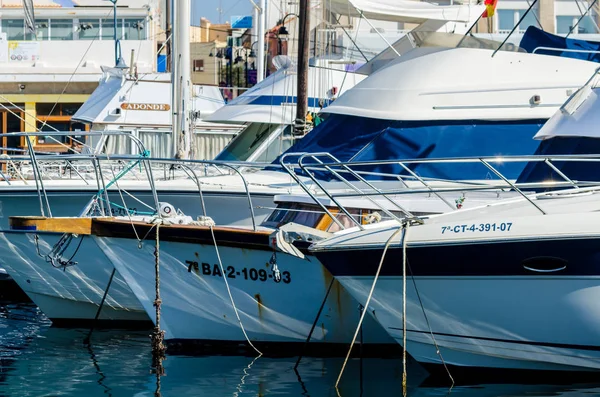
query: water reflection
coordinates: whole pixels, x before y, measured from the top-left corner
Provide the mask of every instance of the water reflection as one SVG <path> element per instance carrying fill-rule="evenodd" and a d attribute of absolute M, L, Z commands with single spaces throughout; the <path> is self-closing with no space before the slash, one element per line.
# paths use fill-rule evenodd
<path fill-rule="evenodd" d="M 90 330 L 84 329 L 53 329 L 47 320 L 33 305 L 0 304 L 0 396 L 183 396 L 311 396 L 315 397 L 336 396 L 401 396 L 401 360 L 369 359 L 353 359 L 349 364 L 338 391 L 332 389 L 342 364 L 342 359 L 303 358 L 297 372 L 293 369 L 296 357 L 274 359 L 237 356 L 168 356 L 164 362 L 165 376 L 160 377 L 159 385 L 151 367 L 152 362 L 149 332 L 106 331 L 100 330 L 94 331 L 89 346 L 83 342 Z M 600 394 L 600 385 L 540 385 L 494 384 L 454 387 L 451 391 L 445 386 L 428 387 L 425 370 L 412 362 L 408 368 L 409 384 L 408 395 L 422 397 L 445 396 L 471 397 L 524 396 L 572 396 Z"/>

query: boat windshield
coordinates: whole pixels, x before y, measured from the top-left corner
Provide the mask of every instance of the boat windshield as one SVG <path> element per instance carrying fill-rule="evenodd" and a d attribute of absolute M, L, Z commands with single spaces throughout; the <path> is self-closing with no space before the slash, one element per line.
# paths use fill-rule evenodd
<path fill-rule="evenodd" d="M 263 142 L 268 138 L 271 133 L 277 129 L 280 125 L 268 123 L 251 123 L 234 139 L 227 146 L 214 160 L 229 161 L 246 161 Z"/>
<path fill-rule="evenodd" d="M 269 123 L 250 123 L 245 129 L 228 144 L 220 154 L 215 157 L 215 160 L 226 161 L 247 161 L 270 162 L 291 146 L 292 142 L 291 126 L 282 127 L 281 125 Z"/>
<path fill-rule="evenodd" d="M 262 224 L 263 226 L 276 228 L 292 222 L 306 226 L 315 228 L 324 215 L 323 210 L 317 206 L 308 204 L 283 202 L 279 204 L 275 210 L 271 214 Z"/>
<path fill-rule="evenodd" d="M 347 215 L 336 208 L 328 208 L 332 215 L 341 223 L 342 227 L 337 223 L 332 220 L 330 216 L 325 213 L 322 208 L 315 204 L 298 203 L 288 202 L 281 202 L 271 214 L 262 224 L 262 226 L 276 228 L 280 227 L 291 222 L 305 226 L 333 233 L 348 228 L 356 226 L 356 222 L 363 224 L 368 223 L 372 214 L 377 221 L 388 220 L 392 218 L 382 212 L 369 209 L 348 208 L 347 210 L 354 219 L 354 221 Z M 399 211 L 390 211 L 398 217 L 404 216 Z"/>
<path fill-rule="evenodd" d="M 441 32 L 414 30 L 409 32 L 392 44 L 391 48 L 387 48 L 375 56 L 365 64 L 360 67 L 356 72 L 362 74 L 368 75 L 385 66 L 390 62 L 396 60 L 399 53 L 403 56 L 416 48 L 439 48 L 443 49 L 456 48 L 475 48 L 495 50 L 499 47 L 501 43 L 493 40 L 475 37 L 476 36 Z M 500 49 L 500 51 L 527 52 L 525 50 L 511 43 L 505 43 Z"/>
<path fill-rule="evenodd" d="M 272 162 L 280 155 L 291 147 L 294 143 L 295 139 L 292 133 L 292 126 L 288 125 L 284 127 L 282 126 L 271 135 L 267 143 L 263 145 L 259 154 L 258 151 L 252 159 L 252 161 L 268 163 Z"/>
<path fill-rule="evenodd" d="M 410 35 L 415 47 L 433 47 L 456 48 L 473 48 L 495 50 L 499 48 L 500 51 L 519 52 L 527 52 L 515 44 L 507 42 L 500 47 L 500 42 L 493 40 L 481 38 L 469 35 L 460 35 L 452 33 L 419 31 L 412 31 L 407 34 Z"/>

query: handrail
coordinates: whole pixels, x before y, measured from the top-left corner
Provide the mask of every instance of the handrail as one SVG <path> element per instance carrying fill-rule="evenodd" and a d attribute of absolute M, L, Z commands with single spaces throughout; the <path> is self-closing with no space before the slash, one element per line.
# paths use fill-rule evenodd
<path fill-rule="evenodd" d="M 517 187 L 512 183 L 498 171 L 493 167 L 486 161 L 482 159 L 482 164 L 483 164 L 495 174 L 502 179 L 507 183 L 524 198 L 536 208 L 544 215 L 546 215 L 546 212 L 544 211 L 537 205 L 526 195 Z M 547 160 L 543 163 L 548 164 Z"/>
<path fill-rule="evenodd" d="M 68 136 L 73 135 L 73 131 L 57 131 L 51 132 L 43 131 L 37 132 L 17 132 L 3 134 L 6 136 L 19 137 L 23 136 L 26 138 L 30 160 L 33 168 L 36 186 L 40 203 L 41 216 L 45 216 L 45 212 L 42 203 L 45 201 L 49 216 L 51 217 L 52 213 L 43 180 L 40 170 L 38 161 L 30 138 L 33 136 Z M 120 131 L 101 131 L 99 132 L 89 131 L 78 132 L 77 135 L 90 136 L 125 136 L 133 142 L 138 148 L 140 154 L 143 158 L 149 153 L 145 148 L 143 142 L 132 134 Z M 154 184 L 154 180 L 151 168 L 144 161 L 144 166 L 152 192 L 157 212 L 159 208 L 159 203 L 158 198 Z M 86 156 L 87 159 L 94 158 L 97 154 L 91 153 Z M 101 174 L 101 169 L 97 169 L 103 184 L 104 180 Z M 80 173 L 76 173 L 81 177 Z"/>
<path fill-rule="evenodd" d="M 322 204 L 310 190 L 301 180 L 297 175 L 284 164 L 284 160 L 289 157 L 300 156 L 305 153 L 295 153 L 292 152 L 283 154 L 280 158 L 280 164 L 285 171 L 289 174 L 291 178 L 295 180 L 298 184 L 311 198 L 314 202 L 324 210 L 327 215 L 331 218 L 333 222 L 337 224 L 341 229 L 345 228 L 343 224 L 332 214 L 326 206 Z M 354 221 L 354 217 L 350 216 L 350 219 Z M 362 224 L 358 227 L 362 229 Z M 317 185 L 319 185 L 317 181 Z"/>
<path fill-rule="evenodd" d="M 32 149 L 33 147 L 29 136 L 26 137 L 28 146 L 30 149 L 29 153 L 32 164 L 34 170 L 34 174 L 36 186 L 40 205 L 41 216 L 45 216 L 44 208 L 43 204 L 42 195 L 40 192 L 40 187 L 46 202 L 47 207 L 50 217 L 52 216 L 50 207 L 46 192 L 42 183 L 41 182 L 42 179 L 39 170 L 38 164 L 35 158 L 35 154 Z M 36 176 L 36 172 L 39 177 L 39 183 Z"/>
<path fill-rule="evenodd" d="M 343 168 L 360 181 L 368 186 L 372 189 L 379 192 L 379 189 L 372 184 L 364 178 L 347 166 L 343 166 Z M 407 210 L 392 200 L 384 196 L 393 205 L 406 215 L 412 218 L 412 214 Z M 337 173 L 333 174 L 356 191 L 356 187 L 347 180 Z M 325 154 L 325 155 L 337 161 L 338 161 L 335 157 L 328 153 Z M 316 158 L 316 154 L 314 154 L 310 157 L 312 157 L 317 161 L 322 164 L 324 164 Z M 299 163 L 303 163 L 302 162 L 305 157 L 304 155 L 299 159 Z M 407 186 L 407 185 L 400 176 L 398 179 L 402 182 Z M 389 213 L 388 215 L 395 217 L 393 214 Z"/>
<path fill-rule="evenodd" d="M 566 49 L 543 46 L 538 46 L 531 52 L 535 54 L 537 50 L 542 50 L 560 52 L 568 52 L 581 53 L 585 53 L 600 54 L 600 51 L 596 50 L 586 50 Z"/>
<path fill-rule="evenodd" d="M 441 200 L 447 204 L 451 209 L 455 209 L 455 207 L 449 202 L 432 189 L 431 188 L 425 181 L 424 179 L 419 176 L 402 162 L 398 162 L 398 163 L 403 169 L 409 173 L 420 182 L 434 194 Z"/>
<path fill-rule="evenodd" d="M 591 186 L 598 187 L 600 182 L 580 181 L 571 179 L 555 166 L 555 162 L 600 162 L 600 155 L 546 155 L 445 158 L 342 162 L 328 153 L 288 153 L 280 157 L 280 165 L 298 184 L 331 218 L 338 225 L 343 228 L 341 222 L 327 208 L 314 190 L 316 186 L 334 203 L 360 228 L 364 227 L 344 206 L 340 199 L 344 197 L 365 197 L 393 218 L 398 219 L 398 212 L 392 213 L 388 204 L 383 205 L 383 201 L 390 202 L 397 208 L 402 208 L 391 196 L 397 194 L 431 193 L 449 205 L 441 193 L 464 191 L 487 191 L 507 189 L 518 193 L 527 201 L 544 214 L 543 209 L 533 200 L 536 196 L 520 190 L 524 188 L 571 187 L 575 189 Z M 101 165 L 105 162 L 132 161 L 143 163 L 156 205 L 158 201 L 158 195 L 154 181 L 151 177 L 154 165 L 170 164 L 180 168 L 197 186 L 205 215 L 207 210 L 204 206 L 202 181 L 198 176 L 199 169 L 193 167 L 198 165 L 219 169 L 228 169 L 240 177 L 248 202 L 253 228 L 257 230 L 256 220 L 250 192 L 250 184 L 241 169 L 269 167 L 278 168 L 278 165 L 261 163 L 257 164 L 245 162 L 228 162 L 212 160 L 186 160 L 167 158 L 153 158 L 147 152 L 142 158 L 138 155 L 80 154 L 58 155 L 52 154 L 44 157 L 49 160 L 66 160 L 75 164 L 78 160 L 95 161 L 99 185 L 104 182 Z M 460 163 L 478 163 L 494 173 L 498 178 L 488 183 L 456 182 L 452 185 L 444 184 L 448 180 L 421 177 L 413 171 L 410 176 L 403 175 L 410 164 L 458 164 Z M 558 176 L 558 182 L 517 183 L 507 178 L 491 164 L 513 163 L 514 162 L 538 162 L 546 164 L 554 175 Z M 398 181 L 385 182 L 396 186 L 384 187 L 365 176 L 375 174 L 361 170 L 361 167 L 390 164 L 398 167 L 402 163 L 400 173 L 375 173 L 384 176 L 390 176 L 406 184 L 403 178 L 412 178 L 424 188 L 405 188 L 394 190 L 399 185 Z M 333 189 L 315 175 L 315 171 L 321 171 L 333 176 L 349 189 L 332 191 Z M 293 158 L 297 158 L 296 165 L 289 161 Z M 405 216 L 413 216 L 407 210 Z M 382 200 L 373 200 L 378 195 Z M 314 164 L 307 159 L 315 159 Z M 442 187 L 435 182 L 443 182 Z M 108 189 L 104 185 L 104 194 Z"/>
<path fill-rule="evenodd" d="M 203 214 L 208 215 L 205 207 L 202 189 L 202 183 L 196 171 L 190 166 L 195 165 L 200 165 L 217 168 L 227 168 L 240 177 L 248 201 L 249 209 L 253 230 L 257 230 L 257 224 L 249 184 L 244 175 L 238 168 L 262 168 L 267 165 L 272 166 L 271 164 L 238 162 L 234 164 L 220 161 L 208 160 L 187 160 L 167 158 L 162 158 L 142 157 L 131 155 L 107 155 L 72 154 L 68 155 L 48 155 L 47 159 L 54 160 L 67 160 L 72 162 L 82 160 L 91 160 L 97 162 L 97 166 L 93 167 L 98 174 L 102 172 L 101 162 L 106 161 L 135 161 L 147 163 L 146 170 L 151 170 L 153 164 L 169 164 L 183 169 L 188 178 L 193 180 L 199 192 Z M 106 194 L 105 201 L 110 204 L 107 194 L 110 185 L 104 185 L 104 178 L 100 175 L 96 174 L 100 194 Z M 158 202 L 158 195 L 154 181 L 149 179 L 150 187 L 155 197 L 155 201 Z M 85 207 L 89 208 L 92 201 Z M 158 204 L 155 209 L 158 213 Z M 121 174 L 116 178 L 121 178 Z"/>
<path fill-rule="evenodd" d="M 524 192 L 522 189 L 572 188 L 579 192 L 583 189 L 600 189 L 600 181 L 578 181 L 569 177 L 554 164 L 558 162 L 581 162 L 596 163 L 600 162 L 600 155 L 595 154 L 573 155 L 542 155 L 441 158 L 364 161 L 343 162 L 328 153 L 288 153 L 280 157 L 280 164 L 299 184 L 316 203 L 324 207 L 298 175 L 304 175 L 309 179 L 343 212 L 348 214 L 339 198 L 363 197 L 380 207 L 382 211 L 387 210 L 369 197 L 379 196 L 388 201 L 393 201 L 390 196 L 396 195 L 432 193 L 447 205 L 452 206 L 441 194 L 450 192 L 510 190 L 515 192 L 542 214 L 547 214 L 533 199 L 547 193 Z M 455 181 L 450 185 L 430 185 L 437 180 L 422 178 L 406 165 L 431 164 L 460 164 L 462 163 L 478 163 L 498 177 L 489 183 L 475 184 L 468 182 Z M 400 172 L 407 172 L 425 188 L 421 189 L 413 187 L 397 189 L 381 189 L 372 182 L 367 181 L 361 176 L 368 172 L 359 170 L 361 167 L 378 166 L 391 165 L 402 167 Z M 519 183 L 512 181 L 491 164 L 517 163 L 515 162 L 540 163 L 548 167 L 552 175 L 558 176 L 558 181 L 547 181 Z M 351 188 L 354 192 L 340 191 L 315 177 L 316 172 L 327 173 Z M 341 174 L 348 174 L 367 185 L 370 190 L 360 189 Z M 378 173 L 391 178 L 398 178 L 402 183 L 406 184 L 398 173 Z M 291 158 L 298 158 L 298 165 L 294 167 Z M 328 157 L 328 162 L 322 161 L 317 157 Z M 307 164 L 306 160 L 311 158 L 312 162 Z M 332 215 L 324 208 L 327 213 Z"/>
<path fill-rule="evenodd" d="M 326 156 L 336 160 L 335 157 L 327 153 L 314 153 L 301 156 L 298 161 L 300 167 L 305 171 L 308 169 L 303 165 L 303 161 L 307 156 L 320 163 L 323 164 L 316 156 Z M 326 166 L 325 168 L 344 183 L 356 191 L 360 191 L 360 190 L 339 174 L 331 169 L 332 168 Z M 351 170 L 348 166 L 342 166 L 354 176 L 372 189 L 380 193 L 380 190 L 378 189 L 359 175 Z M 409 218 L 413 218 L 412 214 L 401 206 L 390 199 L 385 194 L 382 196 L 394 205 Z M 395 219 L 401 220 L 385 208 L 381 208 L 385 213 Z M 336 205 L 338 204 L 332 196 L 326 191 L 325 192 Z M 365 197 L 374 204 L 376 204 L 367 194 Z M 308 172 L 309 177 L 314 181 L 314 177 Z"/>
<path fill-rule="evenodd" d="M 203 164 L 216 167 L 220 166 L 228 168 L 232 170 L 239 175 L 243 183 L 246 195 L 247 195 L 253 228 L 255 232 L 257 228 L 255 217 L 252 201 L 247 181 L 241 172 L 236 168 L 226 163 L 220 162 L 216 165 L 214 161 L 204 160 L 185 160 L 178 159 L 171 161 L 176 165 L 184 166 L 183 164 L 187 162 L 191 162 L 199 164 Z M 201 198 L 202 209 L 205 216 L 207 215 L 201 186 L 200 182 L 194 170 L 187 166 L 184 167 L 188 168 L 193 174 L 196 182 L 199 189 L 200 198 Z"/>

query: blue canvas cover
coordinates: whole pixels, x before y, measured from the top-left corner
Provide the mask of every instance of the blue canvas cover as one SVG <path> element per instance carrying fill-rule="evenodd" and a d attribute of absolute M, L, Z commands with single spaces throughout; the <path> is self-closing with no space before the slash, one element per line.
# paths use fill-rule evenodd
<path fill-rule="evenodd" d="M 566 38 L 546 32 L 534 26 L 529 26 L 524 34 L 519 46 L 531 54 L 537 47 L 551 47 L 559 50 L 537 50 L 535 54 L 541 54 L 565 57 L 586 60 L 596 62 L 600 62 L 600 53 L 562 51 L 559 51 L 565 49 L 572 50 L 595 51 L 600 51 L 600 43 L 597 42 Z"/>
<path fill-rule="evenodd" d="M 600 153 L 600 139 L 585 137 L 554 137 L 554 138 L 541 141 L 539 148 L 535 152 L 536 155 L 558 155 L 595 154 Z M 596 162 L 561 161 L 553 161 L 553 164 L 563 173 L 572 180 L 583 181 L 600 181 L 600 163 Z M 547 181 L 563 181 L 565 180 L 544 163 L 532 162 L 527 165 L 516 182 L 523 183 L 531 183 Z"/>
<path fill-rule="evenodd" d="M 328 152 L 341 161 L 359 161 L 459 157 L 494 156 L 532 154 L 540 143 L 532 138 L 546 120 L 494 121 L 464 120 L 456 121 L 393 121 L 334 114 L 328 117 L 325 121 L 299 142 L 287 152 Z M 412 170 L 422 177 L 446 179 L 495 179 L 494 175 L 481 164 L 427 164 L 410 166 Z M 391 164 L 384 166 L 372 166 L 361 170 L 375 172 L 408 175 L 400 166 Z M 517 178 L 526 164 L 511 163 L 499 167 L 508 177 Z"/>

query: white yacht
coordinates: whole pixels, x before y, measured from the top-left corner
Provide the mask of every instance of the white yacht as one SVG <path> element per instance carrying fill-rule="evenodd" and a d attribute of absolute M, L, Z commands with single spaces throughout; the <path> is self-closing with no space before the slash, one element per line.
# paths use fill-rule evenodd
<path fill-rule="evenodd" d="M 406 338 L 406 349 L 417 361 L 434 369 L 447 365 L 471 370 L 499 369 L 559 371 L 600 371 L 600 311 L 595 304 L 600 296 L 597 267 L 600 211 L 598 178 L 582 180 L 570 177 L 568 170 L 597 168 L 598 155 L 546 155 L 531 160 L 547 167 L 553 181 L 546 179 L 550 188 L 559 178 L 571 185 L 569 189 L 553 190 L 470 209 L 420 219 L 418 223 L 392 221 L 338 233 L 335 237 L 316 243 L 310 250 L 353 296 L 365 306 L 369 300 L 367 309 L 400 344 Z M 576 93 L 538 133 L 537 138 L 546 140 L 581 139 L 585 142 L 599 137 L 597 127 L 600 90 L 596 80 Z"/>

